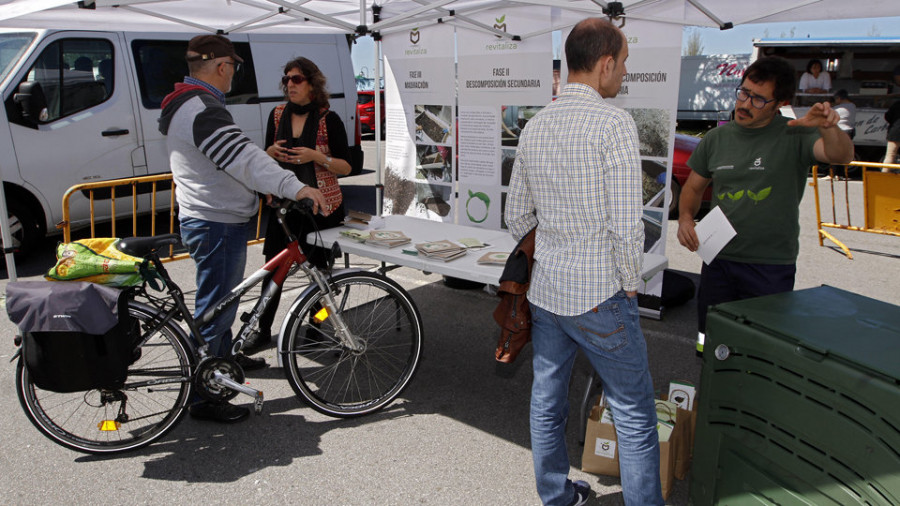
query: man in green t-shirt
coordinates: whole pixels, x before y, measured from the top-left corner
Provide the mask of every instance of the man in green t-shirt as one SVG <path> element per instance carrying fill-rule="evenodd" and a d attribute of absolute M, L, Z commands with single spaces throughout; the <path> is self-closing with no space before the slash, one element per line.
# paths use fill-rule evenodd
<path fill-rule="evenodd" d="M 799 209 L 810 165 L 817 164 L 846 164 L 852 160 L 853 146 L 849 136 L 838 128 L 839 115 L 827 102 L 815 104 L 802 118 L 790 120 L 779 115 L 779 108 L 790 103 L 796 89 L 796 71 L 788 61 L 778 57 L 765 57 L 757 60 L 747 69 L 737 90 L 733 121 L 710 131 L 702 140 L 688 161 L 692 170 L 680 196 L 678 236 L 680 244 L 695 252 L 700 244 L 695 229 L 694 217 L 699 209 L 702 195 L 711 181 L 713 186 L 713 206 L 721 209 L 737 233 L 710 264 L 703 264 L 698 297 L 698 351 L 701 351 L 707 310 L 710 305 L 793 290 L 799 246 Z"/>

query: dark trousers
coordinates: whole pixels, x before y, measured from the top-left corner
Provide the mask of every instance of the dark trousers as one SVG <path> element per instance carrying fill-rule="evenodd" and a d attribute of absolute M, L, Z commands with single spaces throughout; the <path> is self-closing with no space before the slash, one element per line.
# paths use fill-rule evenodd
<path fill-rule="evenodd" d="M 722 303 L 785 292 L 793 290 L 797 265 L 758 264 L 738 262 L 721 259 L 715 259 L 709 264 L 702 265 L 700 284 L 697 298 L 698 314 L 698 331 L 705 334 L 707 311 L 710 306 Z"/>

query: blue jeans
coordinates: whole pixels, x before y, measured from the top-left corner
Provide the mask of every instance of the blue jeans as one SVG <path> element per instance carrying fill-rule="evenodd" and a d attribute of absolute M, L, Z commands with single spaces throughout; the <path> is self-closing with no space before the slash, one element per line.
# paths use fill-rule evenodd
<path fill-rule="evenodd" d="M 569 410 L 568 390 L 576 352 L 582 350 L 598 373 L 614 416 L 619 448 L 620 473 L 624 499 L 627 505 L 663 505 L 659 472 L 659 448 L 653 387 L 648 366 L 646 345 L 639 323 L 637 299 L 627 297 L 622 290 L 589 312 L 574 316 L 559 316 L 531 304 L 534 381 L 533 379 L 530 413 L 532 451 L 538 493 L 545 505 L 569 505 L 573 499 L 574 489 L 568 475 L 570 464 L 566 445 L 565 432 Z"/>
<path fill-rule="evenodd" d="M 250 222 L 237 224 L 212 222 L 195 218 L 180 217 L 180 228 L 182 239 L 196 265 L 196 283 L 195 318 L 201 315 L 242 281 L 247 257 L 247 242 Z M 239 305 L 235 303 L 211 322 L 200 328 L 201 337 L 210 345 L 209 351 L 214 357 L 229 357 L 232 340 L 231 328 Z"/>

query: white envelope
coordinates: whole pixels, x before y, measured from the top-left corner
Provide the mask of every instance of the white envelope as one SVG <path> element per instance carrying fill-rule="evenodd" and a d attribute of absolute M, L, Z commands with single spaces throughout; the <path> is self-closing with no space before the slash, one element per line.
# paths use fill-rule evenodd
<path fill-rule="evenodd" d="M 697 223 L 695 229 L 700 245 L 697 252 L 706 264 L 709 264 L 724 247 L 737 234 L 729 221 L 719 207 L 714 207 L 701 221 Z"/>

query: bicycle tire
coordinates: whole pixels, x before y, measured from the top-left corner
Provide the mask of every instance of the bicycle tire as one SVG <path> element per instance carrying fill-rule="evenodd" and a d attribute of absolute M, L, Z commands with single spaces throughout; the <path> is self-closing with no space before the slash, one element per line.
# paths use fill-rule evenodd
<path fill-rule="evenodd" d="M 318 412 L 334 417 L 347 418 L 365 415 L 382 409 L 399 396 L 409 384 L 420 364 L 424 339 L 420 314 L 409 294 L 396 282 L 371 272 L 351 272 L 335 276 L 329 280 L 333 295 L 346 325 L 366 346 L 362 352 L 354 352 L 341 345 L 329 318 L 317 324 L 311 319 L 321 308 L 322 291 L 316 286 L 294 302 L 283 327 L 283 339 L 280 351 L 287 379 L 296 393 Z"/>
<path fill-rule="evenodd" d="M 182 329 L 170 321 L 151 334 L 147 332 L 149 323 L 161 319 L 155 308 L 130 300 L 128 307 L 130 314 L 139 320 L 142 334 L 139 344 L 139 357 L 129 368 L 125 385 L 115 390 L 96 390 L 68 393 L 58 393 L 40 389 L 31 382 L 23 357 L 17 362 L 16 383 L 19 401 L 27 417 L 45 437 L 66 448 L 90 454 L 109 454 L 133 450 L 147 445 L 160 438 L 175 426 L 183 417 L 192 392 L 191 373 L 193 366 L 193 357 Z M 126 419 L 117 419 L 124 393 Z"/>

